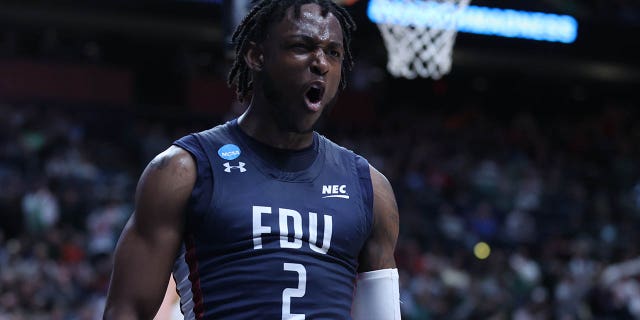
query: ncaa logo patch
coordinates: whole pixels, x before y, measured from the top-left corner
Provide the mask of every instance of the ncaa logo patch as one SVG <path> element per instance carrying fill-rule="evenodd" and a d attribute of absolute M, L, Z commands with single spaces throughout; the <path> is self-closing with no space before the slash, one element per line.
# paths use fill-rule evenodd
<path fill-rule="evenodd" d="M 218 154 L 222 159 L 227 160 L 233 160 L 239 157 L 241 153 L 240 149 L 237 145 L 233 144 L 227 144 L 223 146 L 218 150 Z"/>

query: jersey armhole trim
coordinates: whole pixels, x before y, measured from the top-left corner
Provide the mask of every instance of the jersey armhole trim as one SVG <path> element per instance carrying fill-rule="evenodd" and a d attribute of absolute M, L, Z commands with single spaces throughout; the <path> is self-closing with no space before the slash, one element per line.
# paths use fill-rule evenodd
<path fill-rule="evenodd" d="M 367 216 L 369 220 L 369 233 L 373 228 L 374 221 L 373 212 L 373 187 L 372 183 L 369 163 L 362 157 L 356 154 L 355 159 L 355 163 L 359 181 L 360 189 L 361 189 L 364 208 L 367 213 Z"/>
<path fill-rule="evenodd" d="M 212 197 L 211 193 L 207 194 L 206 190 L 209 189 L 205 186 L 206 180 L 202 173 L 209 167 L 210 173 L 212 176 L 211 166 L 206 156 L 206 151 L 203 147 L 197 134 L 192 134 L 174 142 L 173 145 L 181 148 L 189 153 L 196 165 L 196 181 L 189 200 L 189 212 L 199 214 L 201 208 L 197 207 L 197 203 L 204 203 L 197 200 L 200 199 L 205 199 L 208 204 Z M 200 216 L 191 216 L 191 214 L 187 214 L 188 219 L 196 218 L 200 219 Z M 184 141 L 185 140 L 191 140 L 191 143 Z M 213 178 L 211 182 L 213 185 Z M 215 183 L 214 185 L 211 187 L 215 187 Z"/>

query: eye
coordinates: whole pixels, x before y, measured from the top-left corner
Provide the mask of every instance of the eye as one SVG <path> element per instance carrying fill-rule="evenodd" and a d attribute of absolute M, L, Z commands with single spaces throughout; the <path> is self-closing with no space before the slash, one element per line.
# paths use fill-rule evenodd
<path fill-rule="evenodd" d="M 309 46 L 303 43 L 295 43 L 290 46 L 290 48 L 295 52 L 301 52 L 303 53 L 309 51 Z"/>
<path fill-rule="evenodd" d="M 343 57 L 342 56 L 342 52 L 341 52 L 337 50 L 330 50 L 329 54 L 334 57 L 339 58 Z"/>

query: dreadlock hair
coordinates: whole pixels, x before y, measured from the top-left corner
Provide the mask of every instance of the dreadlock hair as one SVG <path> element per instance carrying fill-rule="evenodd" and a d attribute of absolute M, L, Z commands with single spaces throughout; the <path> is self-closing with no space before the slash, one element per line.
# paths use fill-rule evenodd
<path fill-rule="evenodd" d="M 353 59 L 350 47 L 351 34 L 356 28 L 356 24 L 348 12 L 342 7 L 329 0 L 259 0 L 244 18 L 235 31 L 232 37 L 232 43 L 235 47 L 235 60 L 228 76 L 227 82 L 229 86 L 236 86 L 236 93 L 241 102 L 246 99 L 253 87 L 253 81 L 250 70 L 243 57 L 247 50 L 249 42 L 261 43 L 266 37 L 271 23 L 277 23 L 283 19 L 288 9 L 293 6 L 295 18 L 300 18 L 300 8 L 303 4 L 312 3 L 319 5 L 322 9 L 321 13 L 324 17 L 330 12 L 337 18 L 342 28 L 344 47 L 344 58 L 341 69 L 342 73 L 339 86 L 343 90 L 346 86 L 346 75 L 353 65 Z"/>

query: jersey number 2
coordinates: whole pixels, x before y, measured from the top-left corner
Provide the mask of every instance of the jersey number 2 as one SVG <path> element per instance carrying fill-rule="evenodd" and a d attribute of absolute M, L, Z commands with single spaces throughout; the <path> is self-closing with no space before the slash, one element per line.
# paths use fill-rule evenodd
<path fill-rule="evenodd" d="M 282 297 L 283 304 L 282 305 L 282 320 L 305 320 L 305 314 L 291 314 L 291 298 L 299 298 L 304 296 L 306 291 L 306 271 L 305 267 L 301 264 L 289 263 L 284 263 L 284 270 L 287 271 L 298 272 L 298 288 L 287 288 L 283 290 Z"/>

